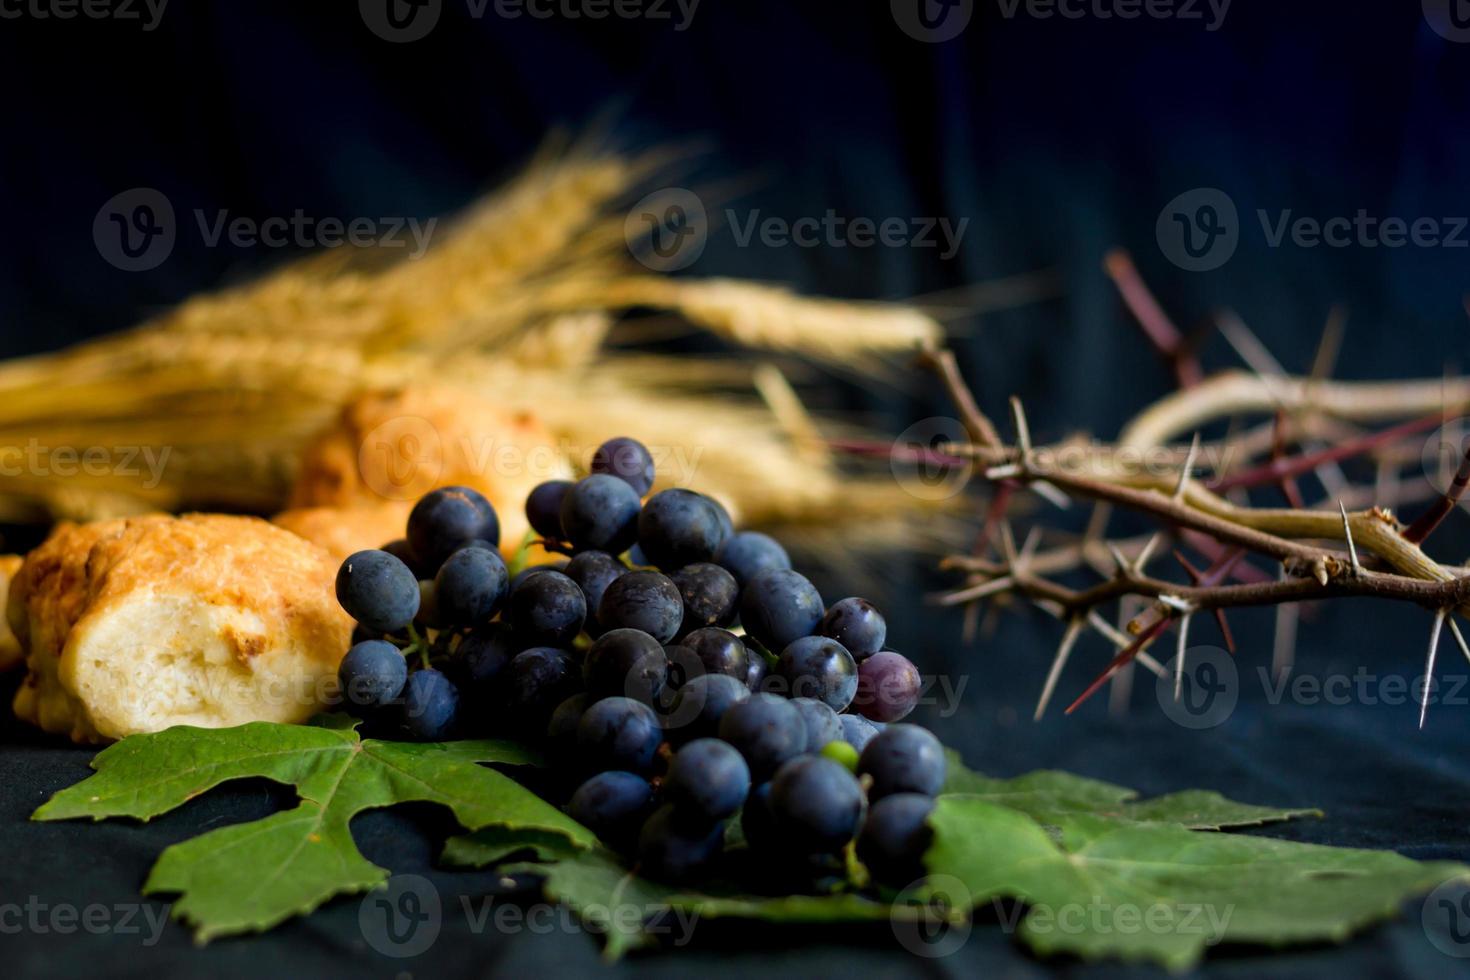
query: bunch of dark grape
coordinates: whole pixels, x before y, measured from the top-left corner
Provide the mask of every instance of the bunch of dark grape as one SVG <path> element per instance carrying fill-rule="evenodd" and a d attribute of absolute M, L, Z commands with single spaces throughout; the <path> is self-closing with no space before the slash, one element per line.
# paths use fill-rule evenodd
<path fill-rule="evenodd" d="M 809 882 L 842 875 L 853 847 L 876 880 L 901 886 L 917 877 L 928 838 L 925 821 L 944 777 L 944 755 L 934 735 L 902 720 L 919 701 L 921 677 L 909 659 L 885 648 L 886 621 L 872 603 L 854 596 L 828 606 L 775 540 L 758 532 L 736 532 L 719 502 L 684 488 L 653 493 L 654 464 L 645 446 L 621 437 L 599 447 L 583 480 L 543 482 L 526 498 L 526 516 L 545 549 L 568 559 L 527 568 L 512 577 L 500 556 L 498 515 L 482 495 L 464 486 L 435 489 L 414 505 L 404 538 L 348 557 L 337 574 L 337 598 L 359 625 L 338 672 L 342 702 L 377 737 L 429 740 L 494 733 L 540 742 L 575 785 L 568 811 L 611 847 L 635 856 L 640 871 L 660 880 L 690 883 L 715 870 L 724 850 L 728 823 L 736 816 L 751 850 Z"/>

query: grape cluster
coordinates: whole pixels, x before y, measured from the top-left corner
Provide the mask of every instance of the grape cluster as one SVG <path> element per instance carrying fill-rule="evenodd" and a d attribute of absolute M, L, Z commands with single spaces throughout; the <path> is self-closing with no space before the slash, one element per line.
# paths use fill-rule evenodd
<path fill-rule="evenodd" d="M 337 599 L 359 624 L 338 672 L 343 706 L 378 737 L 429 740 L 493 733 L 539 741 L 574 782 L 568 811 L 613 848 L 635 855 L 640 871 L 665 881 L 690 882 L 709 874 L 724 852 L 728 824 L 735 818 L 754 853 L 810 882 L 842 871 L 851 844 L 877 880 L 901 885 L 917 877 L 928 834 L 925 821 L 944 776 L 944 754 L 931 733 L 900 721 L 916 706 L 922 681 L 911 661 L 886 647 L 886 620 L 870 602 L 854 596 L 828 606 L 775 540 L 759 532 L 736 531 L 719 502 L 687 489 L 667 489 L 651 495 L 655 464 L 644 445 L 619 437 L 597 449 L 585 479 L 541 483 L 524 502 L 529 523 L 546 550 L 569 558 L 510 573 L 499 553 L 499 520 L 485 497 L 465 486 L 434 489 L 413 507 L 404 538 L 348 557 L 337 574 Z"/>

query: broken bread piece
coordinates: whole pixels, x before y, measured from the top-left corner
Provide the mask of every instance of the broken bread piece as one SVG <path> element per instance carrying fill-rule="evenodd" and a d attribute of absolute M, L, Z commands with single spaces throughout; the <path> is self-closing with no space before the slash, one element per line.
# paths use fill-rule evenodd
<path fill-rule="evenodd" d="M 334 597 L 335 564 L 323 550 L 290 532 L 253 517 L 195 514 L 178 517 L 158 515 L 61 526 L 25 560 L 10 586 L 7 616 L 25 654 L 28 672 L 14 699 L 15 715 L 50 732 L 66 734 L 76 741 L 96 742 L 181 725 L 224 727 L 255 721 L 298 722 L 308 719 L 334 690 L 336 666 L 349 646 L 352 623 Z"/>
<path fill-rule="evenodd" d="M 4 616 L 0 616 L 0 673 L 7 672 L 22 663 L 24 658 L 19 642 Z M 16 573 L 22 565 L 23 557 L 19 555 L 0 555 L 0 597 L 5 596 Z"/>

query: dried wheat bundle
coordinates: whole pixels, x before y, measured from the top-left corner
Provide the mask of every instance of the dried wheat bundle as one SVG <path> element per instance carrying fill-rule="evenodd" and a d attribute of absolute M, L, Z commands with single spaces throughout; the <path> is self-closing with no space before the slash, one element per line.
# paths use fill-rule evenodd
<path fill-rule="evenodd" d="M 507 412 L 531 413 L 549 431 L 572 465 L 608 435 L 631 434 L 694 459 L 683 481 L 722 498 L 747 523 L 862 523 L 876 544 L 915 504 L 893 481 L 843 473 L 822 446 L 833 420 L 811 418 L 779 369 L 734 358 L 667 356 L 637 343 L 609 341 L 628 310 L 657 310 L 741 347 L 860 372 L 880 369 L 884 356 L 938 340 L 936 321 L 910 307 L 804 298 L 775 286 L 725 280 L 670 279 L 654 275 L 631 258 L 621 210 L 672 164 L 668 152 L 630 156 L 554 144 L 518 175 L 435 234 L 421 258 L 409 259 L 383 249 L 335 250 L 287 266 L 252 283 L 198 296 L 131 330 L 51 354 L 0 363 L 0 451 L 14 453 L 30 445 L 51 461 L 57 452 L 101 448 L 112 462 L 89 471 L 41 465 L 0 470 L 0 517 L 17 520 L 102 517 L 155 509 L 229 507 L 268 513 L 286 504 L 298 477 L 303 449 L 341 418 L 344 408 L 370 392 L 430 388 L 488 399 Z M 149 464 L 120 465 L 121 455 L 140 446 L 154 454 Z"/>

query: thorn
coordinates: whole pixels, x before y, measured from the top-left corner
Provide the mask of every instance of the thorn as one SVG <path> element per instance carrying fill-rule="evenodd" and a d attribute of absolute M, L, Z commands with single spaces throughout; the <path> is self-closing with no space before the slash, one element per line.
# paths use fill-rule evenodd
<path fill-rule="evenodd" d="M 1116 566 L 1116 571 L 1118 575 L 1126 577 L 1130 574 L 1131 568 L 1131 564 L 1123 554 L 1117 545 L 1112 542 L 1105 542 L 1105 545 L 1109 552 Z"/>
<path fill-rule="evenodd" d="M 1012 577 L 1008 575 L 966 589 L 941 596 L 938 603 L 943 606 L 951 606 L 973 601 L 1010 589 L 1015 585 Z"/>
<path fill-rule="evenodd" d="M 1346 314 L 1341 306 L 1334 305 L 1330 310 L 1321 335 L 1310 373 L 1311 381 L 1318 382 L 1325 380 L 1331 376 L 1335 367 L 1344 332 Z"/>
<path fill-rule="evenodd" d="M 1447 618 L 1448 624 L 1455 639 L 1466 659 L 1470 663 L 1470 646 L 1467 646 L 1466 641 L 1452 615 Z"/>
<path fill-rule="evenodd" d="M 1053 693 L 1060 675 L 1065 666 L 1074 645 L 1086 624 L 1084 618 L 1078 616 L 1070 621 L 1062 638 L 1047 676 L 1033 716 L 1033 721 L 1039 721 L 1042 717 Z"/>
<path fill-rule="evenodd" d="M 1186 613 L 1180 621 L 1176 651 L 1176 657 L 1174 681 L 1174 700 L 1177 702 L 1181 700 L 1182 692 L 1182 682 L 1184 671 L 1187 648 L 1187 635 L 1191 617 Z"/>
<path fill-rule="evenodd" d="M 1034 526 L 1029 532 L 1012 566 L 1013 575 L 1022 575 L 1037 551 L 1041 540 L 1041 526 Z"/>
<path fill-rule="evenodd" d="M 1351 572 L 1354 577 L 1362 576 L 1362 569 L 1356 549 L 1348 516 L 1345 506 L 1339 499 L 1339 505 L 1344 532 L 1349 552 L 1351 564 Z"/>
<path fill-rule="evenodd" d="M 1430 694 L 1429 690 L 1433 675 L 1433 669 L 1442 628 L 1447 617 L 1447 610 L 1441 609 L 1436 612 L 1428 649 L 1418 729 L 1422 730 L 1424 726 Z"/>
<path fill-rule="evenodd" d="M 1193 437 L 1191 445 L 1181 470 L 1179 479 L 1173 494 L 1173 499 L 1178 500 L 1182 498 L 1189 481 L 1192 468 L 1200 447 L 1200 437 L 1197 431 Z"/>
<path fill-rule="evenodd" d="M 1166 667 L 1145 651 L 1140 651 L 1136 656 L 1136 662 L 1146 667 L 1149 671 L 1159 677 L 1164 677 L 1168 676 L 1168 671 Z"/>
<path fill-rule="evenodd" d="M 1128 637 L 1094 610 L 1089 610 L 1087 614 L 1088 624 L 1103 635 L 1118 649 L 1125 649 L 1133 643 L 1133 638 Z"/>
<path fill-rule="evenodd" d="M 1236 645 L 1224 608 L 1218 608 L 1213 611 L 1217 624 L 1228 652 L 1233 656 L 1236 652 Z"/>
<path fill-rule="evenodd" d="M 1138 574 L 1142 575 L 1148 562 L 1162 537 L 1162 531 L 1156 531 L 1148 540 L 1134 560 L 1133 567 Z"/>
<path fill-rule="evenodd" d="M 1071 499 L 1061 490 L 1051 483 L 1044 480 L 1033 480 L 1029 485 L 1030 489 L 1059 509 L 1066 510 L 1071 507 Z"/>
<path fill-rule="evenodd" d="M 993 467 L 984 471 L 985 479 L 992 481 L 998 481 L 1018 477 L 1022 475 L 1021 467 L 1016 464 L 1005 464 Z"/>
<path fill-rule="evenodd" d="M 1273 641 L 1272 668 L 1273 677 L 1278 681 L 1291 672 L 1293 666 L 1297 629 L 1300 613 L 1295 603 L 1278 606 Z"/>
<path fill-rule="evenodd" d="M 1161 633 L 1171 620 L 1162 619 L 1145 633 L 1135 638 L 1130 644 L 1117 654 L 1109 664 L 1089 685 L 1083 692 L 1066 710 L 1065 714 L 1071 714 L 1120 670 L 1135 658 L 1138 653 Z"/>
<path fill-rule="evenodd" d="M 1009 568 L 1013 570 L 1016 562 L 1017 553 L 1012 529 L 1009 520 L 1002 520 L 999 525 L 1001 551 L 1004 560 Z"/>
<path fill-rule="evenodd" d="M 1018 446 L 1023 462 L 1029 460 L 1032 450 L 1031 437 L 1025 412 L 1020 399 L 1016 396 L 1011 396 L 1010 401 Z"/>
<path fill-rule="evenodd" d="M 1161 594 L 1156 597 L 1158 602 L 1163 605 L 1186 615 L 1196 610 L 1194 604 L 1180 597 L 1166 594 Z"/>
<path fill-rule="evenodd" d="M 979 616 L 981 609 L 981 603 L 977 602 L 965 606 L 961 637 L 963 646 L 971 646 L 975 643 L 979 625 Z"/>

